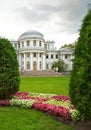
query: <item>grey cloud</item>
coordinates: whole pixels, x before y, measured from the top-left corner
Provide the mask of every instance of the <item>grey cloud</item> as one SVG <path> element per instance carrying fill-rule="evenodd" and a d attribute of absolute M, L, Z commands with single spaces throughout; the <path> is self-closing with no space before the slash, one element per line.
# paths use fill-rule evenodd
<path fill-rule="evenodd" d="M 83 18 L 86 13 L 87 9 L 87 1 L 85 0 L 55 0 L 57 1 L 50 4 L 50 1 L 53 1 L 51 0 L 49 0 L 49 5 L 47 0 L 43 3 L 40 2 L 40 4 L 36 4 L 36 3 L 33 5 L 29 4 L 27 8 L 27 6 L 19 8 L 17 11 L 21 17 L 27 21 L 28 22 L 30 22 L 34 24 L 41 22 L 46 22 L 44 21 L 50 22 L 55 21 L 55 20 L 55 15 L 57 16 L 56 18 L 60 19 L 56 22 L 54 24 L 54 26 L 58 26 L 59 24 L 59 27 L 63 26 L 63 30 L 65 31 L 65 30 L 70 32 L 71 33 L 75 32 L 76 30 L 77 32 L 80 27 L 81 23 L 81 22 Z M 51 15 L 52 16 L 54 16 L 54 17 L 52 17 L 54 19 L 51 19 Z"/>
<path fill-rule="evenodd" d="M 49 14 L 46 12 L 44 12 L 30 8 L 24 7 L 22 7 L 16 10 L 18 14 L 18 16 L 19 14 L 21 18 L 22 16 L 22 19 L 26 20 L 28 22 L 37 23 L 41 21 L 48 20 L 49 18 Z"/>
<path fill-rule="evenodd" d="M 56 25 L 57 24 L 62 26 L 63 23 L 64 32 L 66 29 L 66 31 L 69 30 L 67 31 L 74 33 L 72 32 L 77 32 L 80 27 L 81 22 L 83 18 L 87 11 L 87 1 L 85 0 L 61 0 L 61 3 L 59 0 L 59 4 L 55 5 L 53 4 L 49 5 L 44 3 L 45 4 L 39 5 L 37 5 L 36 8 L 41 11 L 45 12 L 49 12 L 49 14 L 50 16 L 56 14 L 60 20 L 59 19 L 58 23 L 55 23 L 55 27 Z"/>

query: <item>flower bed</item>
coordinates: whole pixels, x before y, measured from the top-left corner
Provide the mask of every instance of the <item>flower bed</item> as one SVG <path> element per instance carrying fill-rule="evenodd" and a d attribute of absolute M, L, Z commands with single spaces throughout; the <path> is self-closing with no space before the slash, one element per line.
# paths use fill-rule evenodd
<path fill-rule="evenodd" d="M 66 96 L 53 94 L 48 94 L 38 93 L 22 92 L 17 92 L 17 93 L 13 95 L 11 100 L 0 100 L 0 106 L 15 106 L 27 108 L 31 108 L 45 112 L 47 112 L 49 114 L 53 115 L 57 117 L 61 117 L 64 120 L 69 120 L 76 121 L 80 119 L 80 114 L 71 103 L 70 100 L 70 98 Z"/>

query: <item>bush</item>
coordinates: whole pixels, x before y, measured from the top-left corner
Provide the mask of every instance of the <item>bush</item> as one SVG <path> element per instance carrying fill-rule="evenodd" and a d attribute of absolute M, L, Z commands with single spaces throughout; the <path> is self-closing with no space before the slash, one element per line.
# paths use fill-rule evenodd
<path fill-rule="evenodd" d="M 13 47 L 10 42 L 6 39 L 2 38 L 0 38 L 0 99 L 6 99 L 11 97 L 11 95 L 17 92 L 19 88 L 20 77 L 19 74 L 19 68 L 17 58 L 16 53 Z"/>
<path fill-rule="evenodd" d="M 85 119 L 91 119 L 91 10 L 90 10 L 85 18 L 84 18 L 82 26 L 80 32 L 80 34 L 77 45 L 75 49 L 75 53 L 74 54 L 75 56 L 73 64 L 73 68 L 71 76 L 70 87 L 70 94 L 71 100 L 72 102 L 75 106 L 80 112 L 84 120 Z"/>
<path fill-rule="evenodd" d="M 59 72 L 64 72 L 65 71 L 65 63 L 62 61 L 61 60 L 58 60 L 57 62 L 55 62 L 52 64 L 52 69 L 56 69 L 57 68 L 58 69 L 57 71 Z M 55 70 L 56 71 L 56 70 Z"/>

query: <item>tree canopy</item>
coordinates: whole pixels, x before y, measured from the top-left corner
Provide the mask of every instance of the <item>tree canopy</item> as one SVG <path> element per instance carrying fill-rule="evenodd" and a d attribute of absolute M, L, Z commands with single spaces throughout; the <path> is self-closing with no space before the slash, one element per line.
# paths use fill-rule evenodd
<path fill-rule="evenodd" d="M 59 60 L 58 61 L 53 63 L 52 65 L 52 69 L 56 69 L 57 67 L 58 71 L 59 72 L 63 72 L 65 69 L 65 63 L 63 61 Z"/>

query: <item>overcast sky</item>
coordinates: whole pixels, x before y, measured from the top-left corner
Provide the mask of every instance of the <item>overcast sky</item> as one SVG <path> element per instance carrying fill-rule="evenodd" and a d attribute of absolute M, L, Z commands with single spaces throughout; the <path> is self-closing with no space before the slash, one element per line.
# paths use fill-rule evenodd
<path fill-rule="evenodd" d="M 44 35 L 45 40 L 54 40 L 56 44 L 55 44 L 57 48 L 60 47 L 65 44 L 73 43 L 77 38 L 79 34 L 79 30 L 81 26 L 82 22 L 83 19 L 87 12 L 88 8 L 88 3 L 90 3 L 90 0 L 0 0 L 0 36 L 8 38 L 10 40 L 17 40 L 20 35 L 24 32 L 32 29 L 36 30 L 40 32 Z"/>

